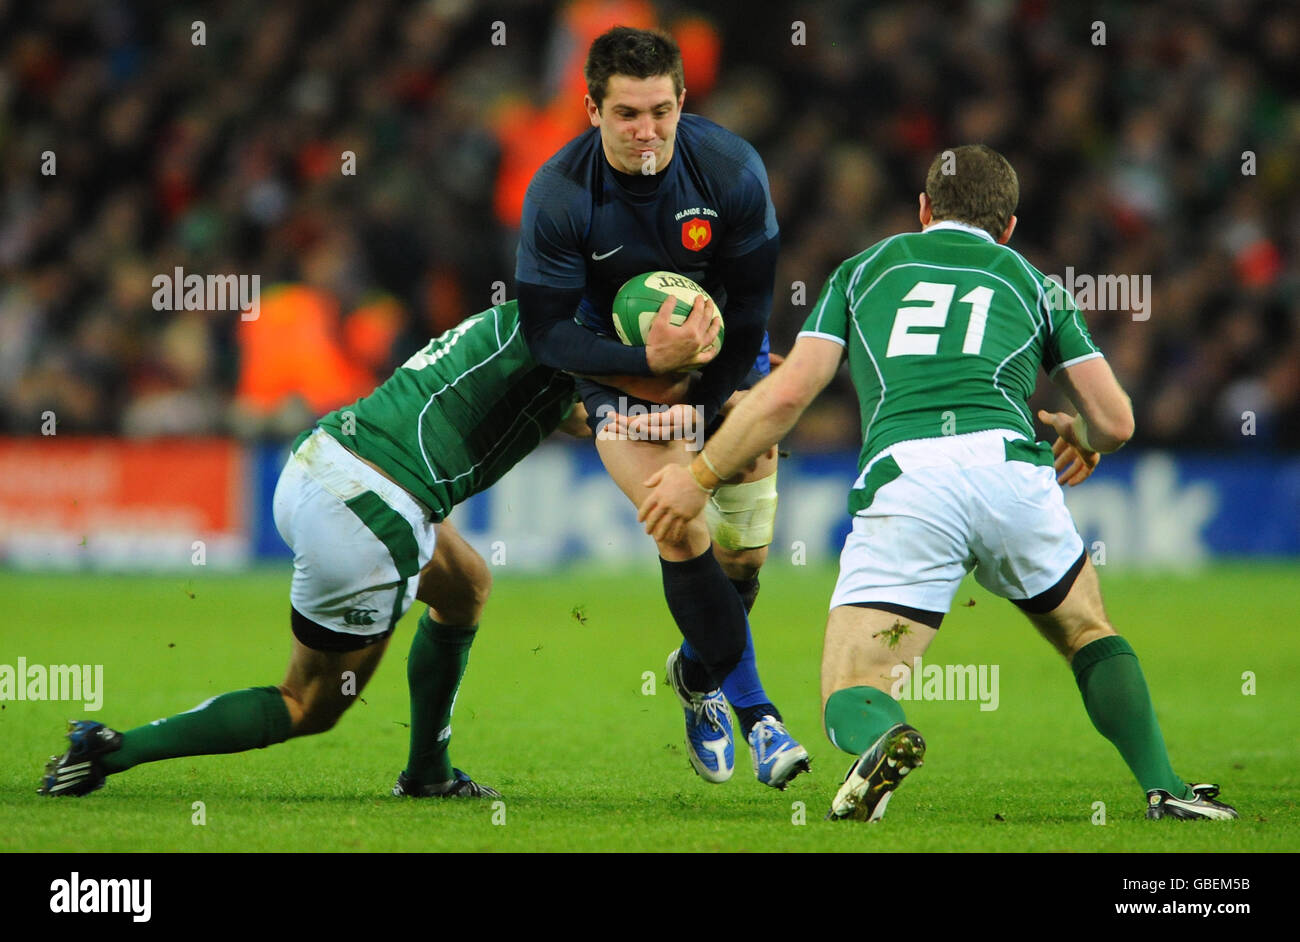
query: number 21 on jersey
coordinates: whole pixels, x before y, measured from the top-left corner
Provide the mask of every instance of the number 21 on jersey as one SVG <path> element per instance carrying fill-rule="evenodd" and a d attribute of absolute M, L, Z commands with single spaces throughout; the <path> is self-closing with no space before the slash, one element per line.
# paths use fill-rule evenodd
<path fill-rule="evenodd" d="M 944 328 L 957 286 L 951 284 L 922 281 L 915 284 L 902 300 L 912 302 L 929 302 L 923 306 L 901 307 L 897 310 L 885 358 L 908 355 L 933 355 L 937 353 L 940 333 L 911 333 L 912 328 Z M 958 299 L 958 303 L 971 304 L 970 316 L 962 348 L 962 354 L 978 354 L 983 342 L 988 313 L 993 296 L 992 288 L 980 286 L 971 290 Z"/>

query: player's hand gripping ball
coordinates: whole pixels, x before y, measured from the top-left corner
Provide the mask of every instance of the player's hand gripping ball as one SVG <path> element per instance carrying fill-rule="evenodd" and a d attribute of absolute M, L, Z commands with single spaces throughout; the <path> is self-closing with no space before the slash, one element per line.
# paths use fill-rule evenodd
<path fill-rule="evenodd" d="M 687 277 L 668 271 L 655 271 L 636 276 L 624 283 L 615 296 L 612 312 L 613 322 L 618 335 L 624 344 L 631 346 L 644 346 L 652 323 L 665 299 L 671 297 L 678 299 L 669 318 L 673 326 L 681 325 L 689 315 L 696 296 L 701 295 L 707 300 L 713 300 L 703 287 Z M 720 329 L 712 347 L 719 350 L 723 341 L 724 329 Z M 714 304 L 715 320 L 722 320 Z"/>

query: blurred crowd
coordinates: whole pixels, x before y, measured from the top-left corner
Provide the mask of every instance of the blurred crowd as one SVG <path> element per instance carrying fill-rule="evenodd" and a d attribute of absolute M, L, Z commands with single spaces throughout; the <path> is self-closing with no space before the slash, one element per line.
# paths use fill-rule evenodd
<path fill-rule="evenodd" d="M 1021 177 L 1019 223 L 1012 244 L 1047 274 L 1151 276 L 1146 320 L 1128 310 L 1088 310 L 1088 324 L 1135 403 L 1140 445 L 1226 450 L 1300 449 L 1300 22 L 1294 3 L 1049 4 L 1046 0 L 800 4 L 789 16 L 758 7 L 619 0 L 475 3 L 466 1 L 132 3 L 121 0 L 0 0 L 0 433 L 37 434 L 48 411 L 62 432 L 150 435 L 283 435 L 367 391 L 431 335 L 513 293 L 514 251 L 522 192 L 534 169 L 585 126 L 581 66 L 589 40 L 613 23 L 667 28 L 684 47 L 688 106 L 751 140 L 766 161 L 783 240 L 771 328 L 774 350 L 787 350 L 827 276 L 839 262 L 891 233 L 918 228 L 916 200 L 931 158 L 946 146 L 983 141 L 1007 155 Z M 259 274 L 262 300 L 256 321 L 231 310 L 156 310 L 154 278 L 183 272 Z M 802 448 L 851 447 L 858 433 L 857 406 L 844 376 L 796 430 Z M 1064 403 L 1044 380 L 1035 405 Z"/>

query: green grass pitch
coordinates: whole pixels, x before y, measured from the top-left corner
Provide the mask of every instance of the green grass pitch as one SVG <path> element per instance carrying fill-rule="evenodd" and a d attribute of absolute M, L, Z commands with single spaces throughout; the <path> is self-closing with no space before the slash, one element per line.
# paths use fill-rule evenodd
<path fill-rule="evenodd" d="M 897 792 L 881 825 L 825 822 L 821 819 L 850 759 L 827 742 L 819 722 L 818 671 L 831 567 L 769 567 L 755 614 L 759 661 L 767 688 L 813 756 L 813 770 L 782 794 L 755 783 L 746 745 L 737 743 L 737 774 L 723 786 L 708 785 L 690 771 L 684 753 L 680 710 L 661 673 L 674 636 L 655 569 L 526 577 L 500 571 L 458 703 L 452 749 L 454 763 L 503 792 L 505 804 L 397 800 L 387 794 L 406 756 L 405 650 L 417 616 L 407 614 L 382 666 L 363 696 L 333 732 L 239 755 L 187 758 L 137 767 L 86 798 L 51 800 L 34 794 L 44 759 L 61 748 L 65 720 L 86 715 L 122 730 L 184 709 L 224 690 L 280 682 L 289 651 L 287 569 L 237 575 L 129 576 L 0 574 L 0 594 L 6 601 L 0 664 L 104 664 L 104 704 L 96 714 L 66 702 L 0 701 L 0 851 L 1294 851 L 1300 849 L 1300 608 L 1297 565 L 1227 564 L 1187 577 L 1101 571 L 1110 616 L 1141 657 L 1176 768 L 1193 781 L 1217 781 L 1243 818 L 1232 823 L 1144 821 L 1142 794 L 1113 748 L 1090 727 L 1070 672 L 1017 611 L 966 580 L 927 662 L 999 666 L 999 707 L 981 712 L 976 701 L 904 703 L 908 716 L 930 743 L 925 766 Z M 1255 693 L 1242 693 L 1246 671 L 1254 672 Z M 1105 805 L 1105 825 L 1094 824 L 1098 801 Z M 207 824 L 192 823 L 201 800 Z"/>

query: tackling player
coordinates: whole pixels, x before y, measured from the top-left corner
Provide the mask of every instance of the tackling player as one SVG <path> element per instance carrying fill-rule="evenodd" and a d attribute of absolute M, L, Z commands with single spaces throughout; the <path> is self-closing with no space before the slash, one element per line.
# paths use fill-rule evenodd
<path fill-rule="evenodd" d="M 558 427 L 585 435 L 584 414 L 574 402 L 573 378 L 537 364 L 522 338 L 514 301 L 472 316 L 426 345 L 369 396 L 329 414 L 297 439 L 274 492 L 275 526 L 294 552 L 290 624 L 294 636 L 289 668 L 282 684 L 233 691 L 210 699 L 191 710 L 120 733 L 94 721 L 74 721 L 69 728 L 70 749 L 47 766 L 39 791 L 50 796 L 83 795 L 100 787 L 107 776 L 146 762 L 191 755 L 239 752 L 329 730 L 359 695 L 381 660 L 397 622 L 416 599 L 427 604 L 412 641 L 407 667 L 411 704 L 410 753 L 392 794 L 419 797 L 500 797 L 451 765 L 448 752 L 451 713 L 491 583 L 488 566 L 445 519 L 455 505 L 490 486 Z"/>
<path fill-rule="evenodd" d="M 832 744 L 856 756 L 827 817 L 878 820 L 902 778 L 922 763 L 926 744 L 891 694 L 898 664 L 910 667 L 934 639 L 961 580 L 972 567 L 981 585 L 1016 604 L 1071 665 L 1089 717 L 1118 750 L 1147 795 L 1147 817 L 1235 819 L 1236 810 L 1216 799 L 1217 785 L 1188 785 L 1173 771 L 1136 654 L 1106 619 L 1095 570 L 1069 515 L 1058 483 L 1077 484 L 1134 433 L 1131 403 L 1093 342 L 1071 297 L 1006 245 L 1015 227 L 1019 180 L 1005 158 L 980 144 L 942 153 L 932 163 L 920 201 L 922 232 L 893 235 L 845 262 L 830 276 L 787 361 L 742 401 L 691 466 L 667 466 L 645 483 L 651 492 L 639 515 L 652 533 L 673 533 L 694 517 L 721 481 L 783 437 L 847 358 L 861 407 L 863 447 L 848 504 L 854 523 L 845 543 L 826 631 L 822 672 L 823 719 Z M 1042 365 L 1078 410 L 1078 415 L 1038 413 L 1060 436 L 1053 447 L 1037 441 L 1027 403 Z M 656 424 L 638 417 L 630 427 Z"/>
<path fill-rule="evenodd" d="M 699 367 L 699 380 L 685 401 L 697 403 L 704 428 L 752 372 L 767 372 L 766 334 L 778 247 L 778 230 L 762 160 L 746 141 L 699 116 L 682 114 L 685 94 L 681 54 L 673 40 L 656 32 L 617 26 L 592 42 L 586 64 L 587 110 L 593 128 L 563 147 L 534 175 L 525 197 L 516 272 L 520 312 L 529 345 L 539 362 L 583 376 L 578 384 L 605 468 L 635 506 L 644 498 L 643 479 L 665 460 L 685 462 L 690 458 L 685 441 L 631 441 L 608 434 L 607 420 L 633 404 L 648 406 L 678 400 L 645 392 L 647 377 L 671 378 Z M 749 740 L 758 781 L 779 788 L 808 766 L 808 753 L 788 733 L 757 675 L 747 614 L 758 592 L 757 574 L 771 539 L 776 504 L 774 448 L 716 495 L 711 511 L 716 552 L 703 522 L 657 542 L 667 605 L 686 642 L 668 658 L 668 676 L 685 710 L 690 762 L 710 782 L 725 782 L 732 774 L 734 753 L 727 699 L 735 709 Z M 720 352 L 706 351 L 719 329 L 700 298 L 682 326 L 669 326 L 664 305 L 643 347 L 626 347 L 615 338 L 610 313 L 617 288 L 634 275 L 657 270 L 676 271 L 700 283 L 726 312 L 726 340 Z"/>

